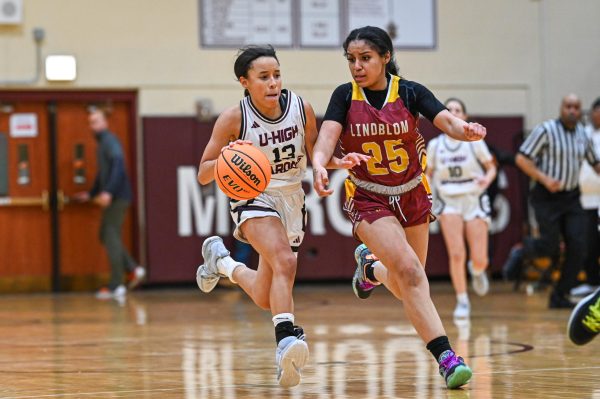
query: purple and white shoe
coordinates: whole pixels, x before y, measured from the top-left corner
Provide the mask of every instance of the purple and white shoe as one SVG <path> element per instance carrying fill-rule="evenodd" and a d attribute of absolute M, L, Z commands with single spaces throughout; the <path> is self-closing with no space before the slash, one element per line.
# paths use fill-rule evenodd
<path fill-rule="evenodd" d="M 451 389 L 455 389 L 467 383 L 472 376 L 472 371 L 465 363 L 462 357 L 457 356 L 452 350 L 447 350 L 441 354 L 438 360 L 440 375 L 445 379 L 447 388 Z"/>
<path fill-rule="evenodd" d="M 367 299 L 371 294 L 375 287 L 381 284 L 380 282 L 375 283 L 369 280 L 366 276 L 366 268 L 373 264 L 373 263 L 379 259 L 369 250 L 365 244 L 360 244 L 355 250 L 355 258 L 357 265 L 352 281 L 353 290 L 356 296 L 361 299 Z"/>

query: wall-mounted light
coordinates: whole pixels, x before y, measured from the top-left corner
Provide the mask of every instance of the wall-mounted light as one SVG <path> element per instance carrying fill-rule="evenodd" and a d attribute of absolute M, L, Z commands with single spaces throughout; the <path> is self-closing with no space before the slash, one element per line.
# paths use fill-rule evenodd
<path fill-rule="evenodd" d="M 74 81 L 76 78 L 76 60 L 74 56 L 70 55 L 47 55 L 45 62 L 45 73 L 47 81 Z"/>

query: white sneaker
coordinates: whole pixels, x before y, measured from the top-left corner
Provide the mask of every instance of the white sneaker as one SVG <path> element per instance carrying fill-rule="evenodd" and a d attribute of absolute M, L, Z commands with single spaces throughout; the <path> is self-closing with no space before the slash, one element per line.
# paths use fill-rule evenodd
<path fill-rule="evenodd" d="M 120 285 L 113 290 L 106 288 L 101 288 L 96 294 L 96 298 L 102 300 L 115 299 L 119 300 L 124 298 L 127 294 L 127 290 L 124 285 Z"/>
<path fill-rule="evenodd" d="M 196 277 L 197 284 L 201 291 L 208 293 L 212 291 L 218 283 L 220 279 L 221 275 L 218 273 L 211 273 L 207 270 L 207 266 L 203 264 L 198 267 Z"/>
<path fill-rule="evenodd" d="M 217 236 L 208 237 L 203 243 L 202 248 L 202 253 L 205 263 L 198 267 L 196 278 L 199 288 L 206 293 L 212 291 L 217 284 L 220 278 L 226 276 L 218 271 L 217 260 L 230 255 L 230 252 L 225 247 L 221 238 Z"/>
<path fill-rule="evenodd" d="M 470 303 L 466 303 L 458 302 L 454 311 L 453 316 L 455 318 L 460 319 L 465 318 L 469 318 L 470 316 Z"/>
<path fill-rule="evenodd" d="M 114 298 L 118 298 L 125 297 L 127 293 L 127 290 L 125 286 L 124 285 L 120 285 L 114 290 L 113 295 Z"/>
<path fill-rule="evenodd" d="M 137 265 L 132 272 L 128 274 L 128 288 L 131 290 L 135 288 L 145 279 L 146 275 L 146 270 L 143 266 Z"/>
<path fill-rule="evenodd" d="M 571 296 L 580 297 L 584 297 L 596 291 L 599 287 L 597 286 L 592 286 L 588 284 L 582 284 L 570 290 L 570 294 Z"/>
<path fill-rule="evenodd" d="M 486 295 L 489 291 L 489 281 L 485 270 L 478 275 L 474 274 L 473 269 L 472 262 L 469 260 L 467 264 L 469 272 L 471 276 L 471 281 L 473 290 L 477 295 L 482 296 Z"/>
<path fill-rule="evenodd" d="M 295 386 L 299 384 L 301 379 L 301 371 L 308 361 L 309 354 L 306 342 L 294 336 L 290 336 L 281 340 L 278 345 L 276 351 L 277 379 L 278 384 L 287 388 Z"/>

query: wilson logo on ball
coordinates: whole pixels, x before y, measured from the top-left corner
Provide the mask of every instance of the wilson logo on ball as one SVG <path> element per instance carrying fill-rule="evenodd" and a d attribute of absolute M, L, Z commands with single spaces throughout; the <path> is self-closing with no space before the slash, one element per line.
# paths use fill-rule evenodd
<path fill-rule="evenodd" d="M 271 177 L 271 168 L 270 163 L 266 156 L 258 149 L 252 145 L 244 144 L 237 144 L 233 146 L 224 148 L 216 161 L 214 172 L 216 181 L 218 186 L 225 194 L 231 198 L 239 200 L 246 200 L 254 198 L 264 191 L 268 185 Z"/>
<path fill-rule="evenodd" d="M 231 161 L 234 165 L 238 167 L 240 171 L 246 175 L 250 181 L 254 183 L 258 187 L 260 186 L 261 182 L 260 178 L 252 171 L 252 165 L 246 163 L 242 157 L 236 154 L 232 157 Z"/>

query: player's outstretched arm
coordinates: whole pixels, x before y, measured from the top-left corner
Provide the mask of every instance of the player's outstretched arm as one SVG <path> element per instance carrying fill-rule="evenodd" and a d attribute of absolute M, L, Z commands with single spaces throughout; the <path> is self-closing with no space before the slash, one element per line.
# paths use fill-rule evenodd
<path fill-rule="evenodd" d="M 327 188 L 329 183 L 328 174 L 326 168 L 331 159 L 342 130 L 341 124 L 335 121 L 327 120 L 322 123 L 314 148 L 312 157 L 313 171 L 313 185 L 319 196 L 329 196 L 334 190 Z"/>
<path fill-rule="evenodd" d="M 478 123 L 470 122 L 466 122 L 455 116 L 447 110 L 443 110 L 437 114 L 433 121 L 434 125 L 452 138 L 463 141 L 475 141 L 484 139 L 486 135 L 486 128 Z"/>

